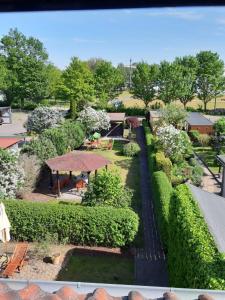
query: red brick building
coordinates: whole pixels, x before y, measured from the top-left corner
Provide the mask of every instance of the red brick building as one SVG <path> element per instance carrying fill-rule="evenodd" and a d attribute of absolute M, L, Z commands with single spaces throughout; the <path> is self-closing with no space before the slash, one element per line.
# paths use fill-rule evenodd
<path fill-rule="evenodd" d="M 187 125 L 188 131 L 195 130 L 199 131 L 200 134 L 209 134 L 209 135 L 213 134 L 214 130 L 213 129 L 213 123 L 204 116 L 201 114 L 197 112 L 192 112 L 188 114 L 187 123 Z"/>

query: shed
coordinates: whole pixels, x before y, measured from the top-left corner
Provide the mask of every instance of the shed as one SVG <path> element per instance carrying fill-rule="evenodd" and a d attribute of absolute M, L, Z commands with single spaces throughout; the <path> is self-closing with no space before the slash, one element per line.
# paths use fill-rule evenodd
<path fill-rule="evenodd" d="M 197 203 L 203 215 L 208 226 L 209 231 L 214 239 L 216 245 L 218 249 L 221 253 L 225 253 L 225 235 L 224 231 L 225 225 L 225 198 L 224 198 L 213 193 L 210 193 L 190 184 L 188 184 L 193 196 Z"/>
<path fill-rule="evenodd" d="M 188 131 L 195 130 L 199 131 L 199 133 L 204 134 L 213 134 L 213 123 L 203 115 L 200 113 L 196 112 L 192 112 L 190 113 L 189 113 L 186 122 L 187 120 L 187 125 Z"/>
<path fill-rule="evenodd" d="M 14 150 L 18 149 L 18 148 L 23 142 L 24 141 L 20 138 L 8 137 L 10 138 L 5 137 L 1 137 L 0 140 L 0 148 L 5 149 L 14 149 Z"/>
<path fill-rule="evenodd" d="M 3 124 L 11 124 L 12 122 L 12 120 L 11 107 L 0 107 L 0 125 Z"/>
<path fill-rule="evenodd" d="M 154 123 L 160 119 L 161 115 L 161 111 L 159 110 L 150 110 L 148 114 L 147 113 L 147 118 L 150 124 L 151 128 L 155 127 L 154 126 Z"/>
<path fill-rule="evenodd" d="M 114 113 L 108 113 L 108 115 L 110 119 L 110 127 L 108 131 L 102 131 L 101 133 L 103 136 L 114 137 L 120 136 L 123 137 L 124 130 L 125 114 L 125 113 L 116 112 Z"/>

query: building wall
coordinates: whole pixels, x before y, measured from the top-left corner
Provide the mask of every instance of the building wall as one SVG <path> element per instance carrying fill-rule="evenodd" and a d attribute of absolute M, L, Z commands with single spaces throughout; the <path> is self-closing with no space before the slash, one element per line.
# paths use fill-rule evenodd
<path fill-rule="evenodd" d="M 213 132 L 213 125 L 188 125 L 188 131 L 192 130 L 196 130 L 200 132 L 198 133 L 205 134 L 213 134 L 214 130 Z"/>

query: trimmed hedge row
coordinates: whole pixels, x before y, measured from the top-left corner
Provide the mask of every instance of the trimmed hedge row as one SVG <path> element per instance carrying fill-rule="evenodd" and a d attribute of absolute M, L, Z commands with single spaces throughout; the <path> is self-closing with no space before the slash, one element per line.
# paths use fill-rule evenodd
<path fill-rule="evenodd" d="M 162 170 L 167 176 L 171 181 L 172 167 L 172 163 L 170 159 L 164 156 L 166 155 L 162 152 L 157 152 L 155 156 L 156 167 L 157 171 L 158 171 Z"/>
<path fill-rule="evenodd" d="M 146 120 L 143 120 L 143 126 L 145 134 L 146 141 L 147 147 L 148 157 L 148 161 L 149 171 L 152 173 L 155 169 L 155 151 L 153 143 L 154 136 L 153 135 L 151 132 L 151 130 Z"/>
<path fill-rule="evenodd" d="M 197 203 L 194 199 L 187 185 L 181 185 L 176 188 L 170 203 L 169 234 L 169 249 L 168 261 L 170 280 L 170 285 L 178 287 L 200 288 L 221 289 L 225 289 L 225 261 L 221 253 L 219 253 L 212 237 L 208 230 L 207 225 L 201 213 Z"/>
<path fill-rule="evenodd" d="M 164 248 L 167 249 L 168 245 L 168 241 L 169 235 L 168 231 L 169 225 L 170 227 L 169 222 L 170 200 L 173 189 L 171 184 L 166 175 L 163 171 L 158 171 L 153 173 L 152 181 L 153 185 L 154 202 L 157 219 L 157 221 L 160 232 L 161 239 L 163 243 Z"/>
<path fill-rule="evenodd" d="M 53 234 L 57 233 L 60 241 L 68 238 L 68 243 L 77 244 L 115 247 L 119 247 L 129 245 L 134 239 L 137 233 L 139 221 L 137 215 L 133 211 L 129 209 L 106 207 L 84 207 L 79 205 L 69 204 L 60 204 L 29 202 L 18 200 L 4 200 L 8 216 L 12 226 L 11 231 L 12 236 L 17 240 L 34 241 L 45 239 L 46 233 Z"/>

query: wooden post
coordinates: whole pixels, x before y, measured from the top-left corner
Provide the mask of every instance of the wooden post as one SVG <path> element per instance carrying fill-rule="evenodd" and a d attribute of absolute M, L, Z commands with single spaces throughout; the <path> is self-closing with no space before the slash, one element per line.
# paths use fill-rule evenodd
<path fill-rule="evenodd" d="M 108 165 L 105 165 L 105 168 L 107 172 L 108 170 Z"/>
<path fill-rule="evenodd" d="M 97 175 L 97 168 L 95 171 L 95 178 Z"/>
<path fill-rule="evenodd" d="M 70 171 L 70 176 L 69 174 L 70 181 L 72 178 L 72 171 Z"/>
<path fill-rule="evenodd" d="M 90 177 L 90 172 L 91 174 L 90 170 L 89 172 L 87 172 L 88 179 L 88 183 L 89 185 Z"/>
<path fill-rule="evenodd" d="M 50 170 L 49 168 L 50 172 L 50 186 L 52 189 L 53 185 L 53 176 L 51 168 Z"/>
<path fill-rule="evenodd" d="M 60 192 L 60 184 L 59 175 L 59 171 L 57 171 L 57 189 L 58 195 L 59 197 L 61 193 Z"/>

